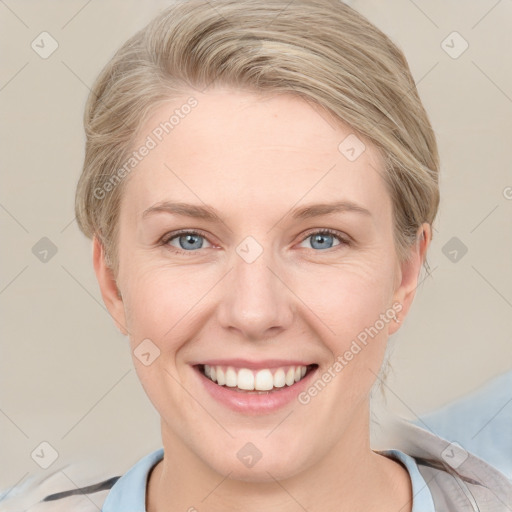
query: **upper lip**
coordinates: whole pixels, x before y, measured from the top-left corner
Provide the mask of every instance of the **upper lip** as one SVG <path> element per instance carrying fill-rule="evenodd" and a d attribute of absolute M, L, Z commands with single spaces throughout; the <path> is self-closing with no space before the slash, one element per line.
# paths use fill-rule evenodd
<path fill-rule="evenodd" d="M 216 359 L 206 360 L 194 363 L 192 365 L 226 366 L 230 366 L 238 368 L 257 369 L 273 368 L 285 366 L 308 366 L 315 363 L 306 362 L 297 360 L 273 359 L 269 359 L 257 361 L 252 361 L 240 358 L 234 359 Z"/>

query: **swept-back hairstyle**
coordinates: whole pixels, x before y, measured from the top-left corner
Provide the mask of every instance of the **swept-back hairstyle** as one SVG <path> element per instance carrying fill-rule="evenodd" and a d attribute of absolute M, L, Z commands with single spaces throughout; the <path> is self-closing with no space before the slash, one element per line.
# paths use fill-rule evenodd
<path fill-rule="evenodd" d="M 386 165 L 382 175 L 393 204 L 395 248 L 400 262 L 406 260 L 411 245 L 417 241 L 418 229 L 424 221 L 432 225 L 438 209 L 439 199 L 438 175 L 439 159 L 435 135 L 420 99 L 404 54 L 389 38 L 363 16 L 339 0 L 177 0 L 125 43 L 105 66 L 93 86 L 86 105 L 84 121 L 87 140 L 83 170 L 76 191 L 76 217 L 80 228 L 87 237 L 97 236 L 104 246 L 107 261 L 116 275 L 118 266 L 118 217 L 123 188 L 127 180 L 125 165 L 143 123 L 159 103 L 216 85 L 227 86 L 264 95 L 293 94 L 319 106 L 334 119 L 348 124 L 356 135 L 376 147 Z"/>

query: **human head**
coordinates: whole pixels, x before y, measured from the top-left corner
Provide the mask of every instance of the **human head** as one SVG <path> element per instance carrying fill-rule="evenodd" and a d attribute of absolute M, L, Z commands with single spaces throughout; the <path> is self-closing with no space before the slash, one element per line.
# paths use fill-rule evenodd
<path fill-rule="evenodd" d="M 208 420 L 176 387 L 169 391 L 167 374 L 188 385 L 190 359 L 214 351 L 255 356 L 272 337 L 256 325 L 270 320 L 270 306 L 273 301 L 282 344 L 275 344 L 266 354 L 292 354 L 291 342 L 298 339 L 302 357 L 318 355 L 324 368 L 327 364 L 327 351 L 347 350 L 347 339 L 383 312 L 391 297 L 391 274 L 395 256 L 399 262 L 407 261 L 418 241 L 418 228 L 433 221 L 437 208 L 437 153 L 434 136 L 402 54 L 382 33 L 345 5 L 328 1 L 242 3 L 222 0 L 214 5 L 194 0 L 178 3 L 127 42 L 105 68 L 94 87 L 86 109 L 87 146 L 84 171 L 77 192 L 77 217 L 83 232 L 100 240 L 121 292 L 118 301 L 109 292 L 99 253 L 95 248 L 95 266 L 107 307 L 127 321 L 134 350 L 147 337 L 159 347 L 161 356 L 145 370 L 136 360 L 138 374 L 167 426 L 166 436 L 180 434 L 197 453 L 205 457 L 205 420 L 189 431 L 195 417 Z M 208 189 L 222 193 L 222 205 L 243 208 L 221 174 L 203 175 L 193 152 L 194 138 L 191 128 L 196 111 L 198 139 L 211 145 L 204 133 L 205 112 L 212 113 L 221 133 L 227 133 L 238 141 L 236 132 L 229 132 L 229 119 L 236 119 L 263 149 L 273 144 L 253 119 L 265 125 L 265 109 L 269 107 L 276 139 L 298 120 L 306 120 L 307 145 L 313 156 L 321 145 L 326 154 L 355 133 L 356 151 L 364 142 L 366 149 L 353 161 L 360 190 L 367 178 L 369 194 L 389 222 L 393 243 L 379 248 L 383 260 L 372 259 L 369 272 L 333 265 L 313 265 L 288 293 L 277 281 L 263 290 L 270 276 L 260 262 L 244 268 L 236 259 L 236 272 L 216 288 L 220 262 L 213 262 L 206 281 L 196 281 L 208 267 L 202 259 L 193 272 L 182 262 L 140 259 L 143 242 L 134 240 L 134 223 L 118 222 L 124 199 L 125 221 L 149 199 L 135 203 L 145 192 L 170 194 L 162 151 L 183 171 L 189 165 L 186 184 L 194 174 L 192 192 L 206 198 Z M 373 375 L 358 373 L 364 362 L 377 371 L 382 358 L 386 332 L 381 332 L 373 345 L 316 404 L 329 402 L 334 420 L 316 456 L 322 455 L 356 408 L 363 409 L 362 401 Z M 123 165 L 159 123 L 173 113 L 165 110 L 166 105 L 181 106 L 175 126 L 129 173 Z M 250 180 L 258 183 L 259 171 L 266 188 L 255 186 L 248 198 L 259 200 L 270 191 L 268 172 L 272 169 L 278 189 L 289 185 L 264 150 L 260 156 L 268 167 L 251 168 Z M 229 225 L 237 237 L 243 237 L 247 214 L 239 218 L 235 209 Z M 308 176 L 297 164 L 298 187 L 285 201 L 299 200 Z M 340 334 L 336 340 L 321 332 L 321 316 L 326 315 Z M 333 404 L 333 394 L 343 384 L 346 412 L 337 411 Z M 309 434 L 315 421 L 325 427 L 324 418 L 313 404 L 313 420 L 300 431 L 302 436 Z M 255 212 L 250 230 L 268 221 L 269 211 Z M 214 464 L 219 472 L 230 470 L 219 452 Z M 382 178 L 382 202 L 375 194 L 377 168 Z M 316 287 L 316 278 L 323 277 L 330 293 L 325 296 Z M 268 443 L 276 443 L 297 420 L 293 419 Z M 248 286 L 236 301 L 236 287 L 253 281 L 254 291 Z M 219 171 L 214 152 L 208 151 L 211 170 Z M 240 168 L 241 182 L 249 179 L 242 159 Z M 247 119 L 239 118 L 240 107 L 251 113 Z M 186 276 L 194 279 L 193 287 L 182 285 Z M 332 134 L 344 134 L 333 147 Z M 308 448 L 300 456 L 313 462 Z M 211 131 L 213 143 L 219 142 L 213 125 Z M 227 169 L 235 184 L 232 161 Z M 335 156 L 349 161 L 342 149 Z M 278 125 L 279 115 L 290 123 Z M 197 91 L 197 104 L 188 100 Z M 314 117 L 304 104 L 316 109 Z M 294 437 L 295 450 L 302 438 Z M 267 251 L 268 261 L 277 255 Z M 298 322 L 290 321 L 298 310 Z M 229 148 L 229 136 L 222 142 Z M 327 170 L 324 159 L 320 168 Z"/>

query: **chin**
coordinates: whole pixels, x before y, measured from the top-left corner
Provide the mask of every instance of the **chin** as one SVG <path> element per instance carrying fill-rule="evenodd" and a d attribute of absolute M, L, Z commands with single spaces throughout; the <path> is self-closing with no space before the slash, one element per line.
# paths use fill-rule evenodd
<path fill-rule="evenodd" d="M 246 482 L 257 483 L 273 483 L 277 480 L 286 480 L 296 475 L 304 470 L 304 461 L 298 460 L 295 456 L 286 454 L 282 452 L 266 457 L 263 453 L 260 458 L 251 462 L 243 463 L 244 455 L 226 458 L 225 456 L 220 460 L 203 460 L 216 472 L 225 476 L 229 475 L 229 479 Z M 290 465 L 290 460 L 296 461 L 294 465 Z"/>

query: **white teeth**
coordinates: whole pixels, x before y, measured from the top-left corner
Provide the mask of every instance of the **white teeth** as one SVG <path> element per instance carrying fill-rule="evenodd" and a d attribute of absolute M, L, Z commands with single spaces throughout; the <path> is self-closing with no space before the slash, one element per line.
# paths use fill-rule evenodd
<path fill-rule="evenodd" d="M 237 385 L 237 375 L 233 367 L 228 367 L 226 371 L 225 377 L 226 379 L 226 386 L 231 387 L 236 387 Z"/>
<path fill-rule="evenodd" d="M 300 381 L 305 375 L 307 371 L 307 366 L 293 366 L 281 367 L 275 370 L 265 369 L 256 371 L 244 368 L 237 369 L 231 366 L 227 367 L 204 365 L 204 374 L 213 381 L 220 385 L 250 391 L 254 390 L 261 391 L 266 391 L 286 386 L 291 386 L 296 382 Z"/>
<path fill-rule="evenodd" d="M 222 368 L 218 367 L 217 367 L 216 371 L 217 383 L 220 385 L 224 385 L 226 382 L 225 374 Z"/>
<path fill-rule="evenodd" d="M 285 386 L 285 373 L 283 369 L 279 368 L 275 373 L 273 377 L 274 381 L 274 387 L 280 388 Z"/>
<path fill-rule="evenodd" d="M 255 388 L 259 390 L 270 390 L 274 387 L 273 376 L 270 370 L 263 370 L 257 371 L 255 383 Z"/>
<path fill-rule="evenodd" d="M 238 373 L 237 384 L 237 388 L 245 390 L 254 390 L 254 383 L 255 379 L 253 374 L 251 370 L 245 369 L 240 369 Z"/>

